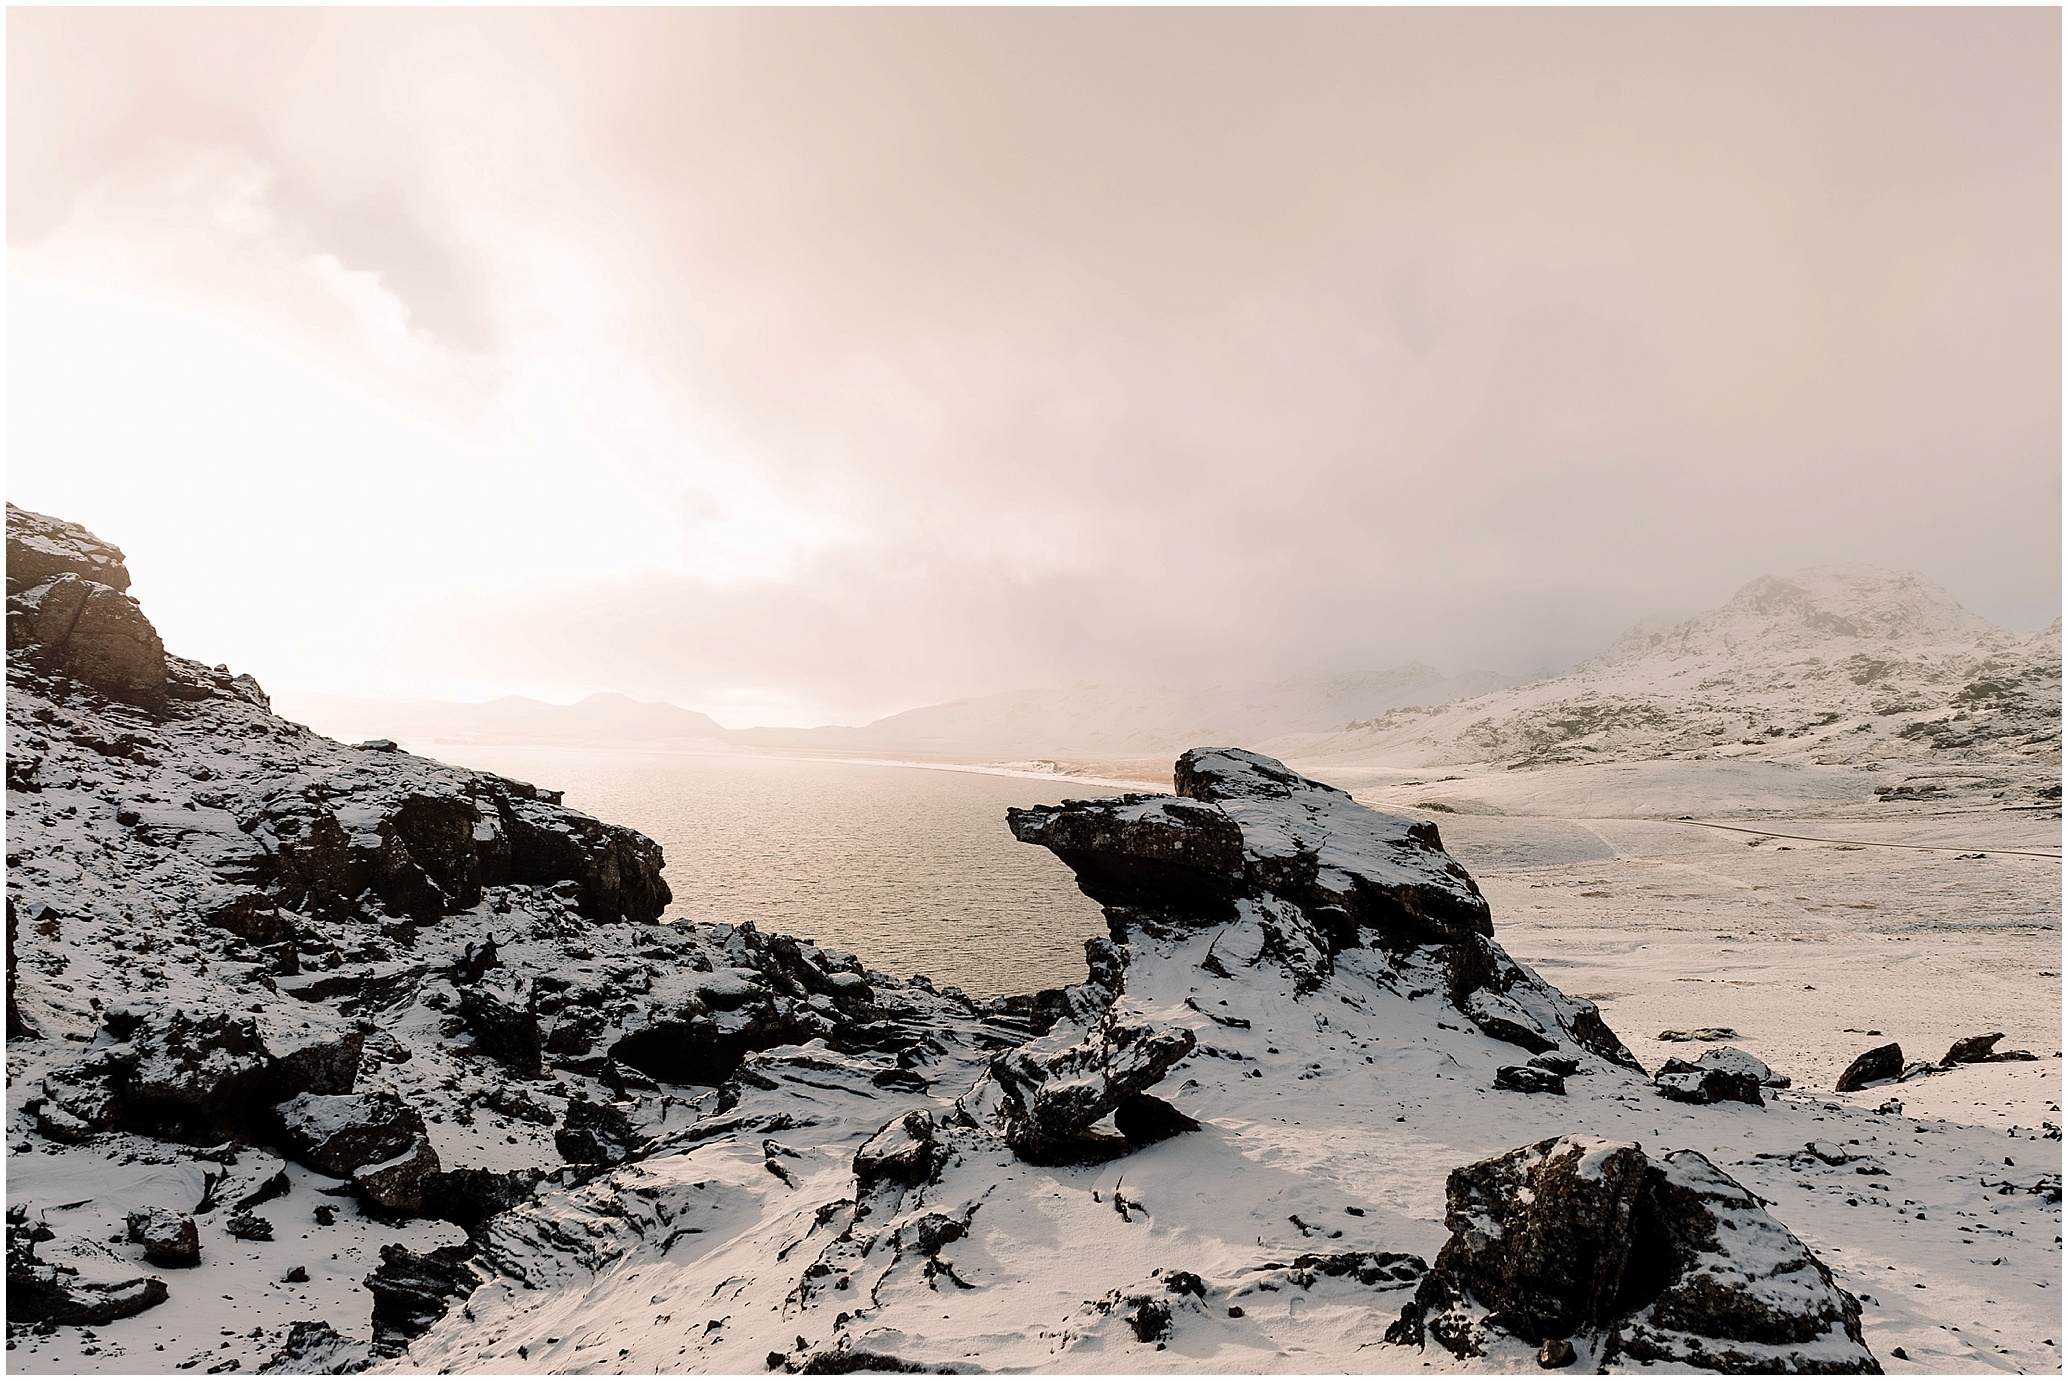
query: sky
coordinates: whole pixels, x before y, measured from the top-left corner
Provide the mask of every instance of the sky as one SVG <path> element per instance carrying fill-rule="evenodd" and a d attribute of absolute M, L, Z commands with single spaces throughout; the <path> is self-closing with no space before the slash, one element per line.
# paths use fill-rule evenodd
<path fill-rule="evenodd" d="M 1689 616 L 1763 573 L 1848 561 L 1917 572 L 2007 627 L 2040 628 L 2061 611 L 2061 22 L 2058 9 L 418 10 L 13 8 L 7 15 L 7 497 L 119 543 L 168 647 L 287 689 L 394 698 L 577 697 L 604 689 L 701 708 L 729 725 L 852 722 L 962 695 L 1090 680 L 1210 684 L 1429 663 L 1518 674 L 1577 662 L 1640 618 Z"/>

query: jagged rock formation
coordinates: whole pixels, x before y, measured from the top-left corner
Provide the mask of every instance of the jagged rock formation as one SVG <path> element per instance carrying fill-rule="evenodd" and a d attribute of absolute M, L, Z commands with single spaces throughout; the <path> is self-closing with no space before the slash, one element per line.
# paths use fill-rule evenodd
<path fill-rule="evenodd" d="M 1335 788 L 1308 780 L 1269 758 L 1236 749 L 1193 749 L 1175 767 L 1175 796 L 1135 795 L 1009 812 L 1016 838 L 1050 848 L 1073 870 L 1083 891 L 1105 907 L 1115 944 L 1210 935 L 1201 966 L 1229 977 L 1231 965 L 1281 964 L 1303 992 L 1320 988 L 1344 949 L 1369 949 L 1398 984 L 1428 982 L 1457 1013 L 1489 1035 L 1536 1053 L 1568 1047 L 1633 1069 L 1637 1063 L 1590 1003 L 1569 998 L 1514 961 L 1493 941 L 1489 908 L 1468 873 L 1444 852 L 1436 825 L 1370 810 Z M 1134 1054 L 1140 1035 L 1123 1041 L 1101 1031 L 1094 1043 L 1128 1053 L 1129 1066 L 1154 1064 Z M 1111 959 L 1093 969 L 1118 976 L 1122 967 Z M 1142 1086 L 1155 1081 L 1138 1073 L 1122 1079 Z"/>

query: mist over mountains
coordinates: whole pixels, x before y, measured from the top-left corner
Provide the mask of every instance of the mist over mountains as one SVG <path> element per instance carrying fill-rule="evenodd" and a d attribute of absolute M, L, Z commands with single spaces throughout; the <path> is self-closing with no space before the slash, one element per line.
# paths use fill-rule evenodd
<path fill-rule="evenodd" d="M 1668 757 L 1782 756 L 1828 766 L 1879 761 L 2035 762 L 2059 760 L 2060 624 L 2033 634 L 2001 629 L 1918 576 L 1858 565 L 1818 567 L 1752 580 L 1724 605 L 1678 622 L 1651 620 L 1635 626 L 1599 655 L 1566 672 L 1526 682 L 1481 670 L 1452 675 L 1418 662 L 1372 673 L 1186 686 L 1091 684 L 1013 691 L 917 708 L 860 726 L 729 729 L 696 710 L 602 693 L 565 707 L 514 696 L 481 704 L 370 701 L 283 692 L 282 708 L 340 736 L 454 742 L 645 746 L 701 751 L 832 752 L 994 760 L 1151 759 L 1206 742 L 1257 746 L 1287 756 L 1412 766 L 1471 764 L 1523 767 Z"/>

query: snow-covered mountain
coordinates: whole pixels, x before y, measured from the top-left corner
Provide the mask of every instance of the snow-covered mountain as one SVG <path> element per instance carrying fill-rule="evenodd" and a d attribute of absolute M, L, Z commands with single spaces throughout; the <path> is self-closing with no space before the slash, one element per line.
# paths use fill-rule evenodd
<path fill-rule="evenodd" d="M 2027 635 L 1998 628 L 1916 576 L 1854 566 L 1817 568 L 1752 581 L 1723 606 L 1672 626 L 1639 625 L 1603 653 L 1562 675 L 1429 709 L 1401 709 L 1352 724 L 1339 733 L 1273 739 L 1271 749 L 1307 762 L 1515 768 L 1666 759 L 1745 759 L 1827 766 L 1883 765 L 1916 770 L 1888 788 L 1916 795 L 1985 785 L 2027 804 L 2058 803 L 2061 714 L 2061 625 Z"/>
<path fill-rule="evenodd" d="M 8 528 L 57 562 L 9 585 L 8 1297 L 12 1370 L 535 1371 L 1348 1371 L 1696 1368 L 1732 1372 L 1876 1372 L 1860 1310 L 1823 1255 L 1853 1248 L 1904 1259 L 1911 1210 L 1982 1226 L 2020 1281 L 2059 1264 L 2045 1239 L 1991 1227 L 2002 1196 L 2058 1195 L 2058 1179 L 1994 1184 L 2003 1138 L 1979 1127 L 1908 1128 L 1869 1092 L 1797 1091 L 1745 1052 L 1720 1048 L 1648 1078 L 1592 1002 L 1564 994 L 1502 949 L 1486 899 L 1431 823 L 1378 812 L 1253 752 L 1203 748 L 1178 759 L 1172 791 L 1011 811 L 1014 836 L 1055 853 L 1107 915 L 1079 985 L 987 1003 L 753 927 L 673 922 L 652 841 L 561 807 L 552 793 L 393 750 L 331 742 L 273 714 L 252 681 L 168 655 L 116 578 L 120 554 L 71 526 L 10 509 Z"/>

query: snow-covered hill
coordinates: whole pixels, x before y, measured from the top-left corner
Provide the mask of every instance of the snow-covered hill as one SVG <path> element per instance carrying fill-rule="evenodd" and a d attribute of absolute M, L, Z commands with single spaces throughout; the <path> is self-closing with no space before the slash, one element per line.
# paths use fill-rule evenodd
<path fill-rule="evenodd" d="M 1878 767 L 1884 775 L 1874 785 L 1883 800 L 1996 800 L 2013 807 L 2058 809 L 2061 707 L 2061 626 L 2026 635 L 1997 628 L 1915 576 L 1856 566 L 1818 568 L 1752 581 L 1723 606 L 1673 626 L 1639 625 L 1599 656 L 1563 675 L 1430 709 L 1400 709 L 1350 725 L 1339 733 L 1279 737 L 1265 745 L 1285 756 L 1350 773 L 1378 767 L 1514 769 L 1669 760 L 1767 762 L 1822 767 Z"/>

